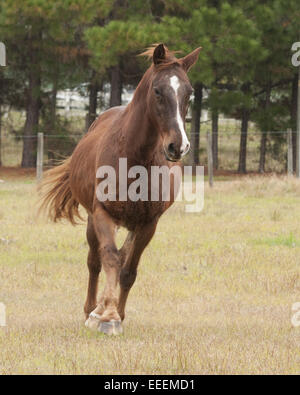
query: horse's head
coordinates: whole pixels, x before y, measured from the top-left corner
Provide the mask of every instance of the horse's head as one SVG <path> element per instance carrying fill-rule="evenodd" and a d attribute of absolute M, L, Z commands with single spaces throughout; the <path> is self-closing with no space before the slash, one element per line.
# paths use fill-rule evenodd
<path fill-rule="evenodd" d="M 185 130 L 185 118 L 187 113 L 190 95 L 194 92 L 187 76 L 187 72 L 196 63 L 201 48 L 198 48 L 183 58 L 177 59 L 163 44 L 159 44 L 153 51 L 152 81 L 148 95 L 148 101 L 155 123 L 157 124 L 163 140 L 163 146 L 166 158 L 170 161 L 178 161 L 189 151 L 190 145 Z"/>

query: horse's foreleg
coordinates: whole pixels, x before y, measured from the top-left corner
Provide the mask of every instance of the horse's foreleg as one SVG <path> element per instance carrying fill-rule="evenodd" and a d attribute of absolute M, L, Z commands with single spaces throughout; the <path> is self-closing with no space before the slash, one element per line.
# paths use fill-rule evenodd
<path fill-rule="evenodd" d="M 96 235 L 91 216 L 88 217 L 88 222 L 86 235 L 90 250 L 89 250 L 87 263 L 89 271 L 89 277 L 88 290 L 86 302 L 84 307 L 84 311 L 87 319 L 92 311 L 96 308 L 97 304 L 97 296 L 98 282 L 99 274 L 101 269 L 101 265 L 99 251 L 99 243 Z"/>
<path fill-rule="evenodd" d="M 155 221 L 137 229 L 129 234 L 124 246 L 121 250 L 122 256 L 124 253 L 124 260 L 120 275 L 120 293 L 118 309 L 119 315 L 123 321 L 125 317 L 125 309 L 126 303 L 130 290 L 134 283 L 136 278 L 137 273 L 137 269 L 140 258 L 145 248 L 148 244 L 153 236 L 155 232 L 157 221 Z"/>
<path fill-rule="evenodd" d="M 92 312 L 89 318 L 86 322 L 86 326 L 93 329 L 97 327 L 101 331 L 108 334 L 117 334 L 122 331 L 121 324 L 121 320 L 117 310 L 118 302 L 117 286 L 119 282 L 121 265 L 120 253 L 117 249 L 115 242 L 115 224 L 107 212 L 99 206 L 93 214 L 93 222 L 94 228 L 99 244 L 99 253 L 102 266 L 106 275 L 106 285 L 99 304 Z"/>

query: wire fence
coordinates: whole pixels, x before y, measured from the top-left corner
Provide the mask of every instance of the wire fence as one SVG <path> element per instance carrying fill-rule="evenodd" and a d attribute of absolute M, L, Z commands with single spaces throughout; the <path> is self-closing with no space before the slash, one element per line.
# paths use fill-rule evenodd
<path fill-rule="evenodd" d="M 266 133 L 266 144 L 265 171 L 282 173 L 287 171 L 288 146 L 287 131 L 271 131 Z M 52 135 L 44 134 L 43 166 L 50 167 L 54 165 L 59 161 L 71 155 L 77 144 L 84 134 L 80 133 L 76 134 L 72 134 L 60 135 L 56 134 Z M 218 169 L 221 171 L 237 171 L 239 163 L 241 133 L 236 130 L 226 130 L 226 132 L 219 131 L 217 140 L 218 142 Z M 37 136 L 21 136 L 3 135 L 1 139 L 0 153 L 1 165 L 8 167 L 17 167 L 21 166 L 23 154 L 24 144 L 33 148 L 33 155 L 36 156 L 37 144 Z M 259 168 L 262 132 L 258 131 L 250 131 L 247 135 L 247 154 L 246 159 L 247 171 L 252 172 L 257 172 Z M 210 129 L 201 129 L 199 147 L 199 159 L 200 165 L 206 166 L 208 162 L 207 153 L 207 131 Z M 191 154 L 185 158 L 186 163 L 190 163 Z M 194 138 L 188 132 L 191 142 Z"/>
<path fill-rule="evenodd" d="M 37 151 L 37 135 L 31 136 L 18 136 L 4 135 L 1 139 L 0 151 L 1 165 L 7 167 L 17 167 L 21 166 L 22 162 L 24 147 L 25 145 L 25 149 L 28 147 L 32 148 L 33 156 L 36 157 Z M 43 163 L 45 167 L 50 167 L 56 164 L 60 160 L 64 159 L 71 155 L 78 142 L 82 138 L 82 134 L 52 135 L 44 134 L 44 142 Z"/>
<path fill-rule="evenodd" d="M 261 142 L 262 136 L 264 133 L 266 138 L 265 161 L 265 172 L 272 172 L 283 173 L 287 171 L 288 153 L 288 131 L 272 131 L 264 132 L 252 131 L 247 133 L 246 154 L 246 168 L 248 172 L 258 172 L 261 156 Z M 213 140 L 217 140 L 217 150 L 218 170 L 222 171 L 238 171 L 240 156 L 241 132 L 229 131 L 225 133 L 218 133 L 217 136 L 210 132 Z M 200 136 L 199 152 L 200 164 L 207 165 L 208 163 L 207 150 L 207 133 L 202 133 Z"/>

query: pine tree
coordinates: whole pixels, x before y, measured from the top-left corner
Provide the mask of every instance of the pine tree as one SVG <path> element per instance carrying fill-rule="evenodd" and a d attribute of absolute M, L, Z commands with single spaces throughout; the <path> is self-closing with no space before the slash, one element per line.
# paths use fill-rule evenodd
<path fill-rule="evenodd" d="M 6 42 L 9 53 L 8 65 L 12 73 L 22 79 L 24 87 L 24 94 L 26 106 L 26 120 L 23 133 L 24 137 L 22 167 L 35 167 L 36 135 L 39 129 L 42 101 L 42 94 L 43 86 L 48 82 L 51 75 L 56 78 L 58 70 L 55 66 L 64 61 L 65 57 L 72 56 L 72 50 L 77 51 L 77 39 L 81 32 L 80 27 L 95 17 L 94 10 L 98 0 L 54 0 L 50 2 L 45 0 L 25 0 L 20 3 L 12 0 L 3 0 L 1 4 L 0 23 L 2 36 Z M 52 92 L 55 93 L 56 87 Z"/>
<path fill-rule="evenodd" d="M 143 2 L 136 0 L 131 1 L 117 0 L 114 4 L 105 21 L 102 26 L 93 26 L 86 31 L 85 35 L 88 47 L 91 53 L 91 66 L 99 73 L 107 76 L 111 86 L 110 106 L 121 105 L 122 86 L 131 74 L 141 74 L 140 63 L 136 56 L 144 48 L 152 44 L 151 32 L 155 23 L 155 18 L 149 1 Z"/>

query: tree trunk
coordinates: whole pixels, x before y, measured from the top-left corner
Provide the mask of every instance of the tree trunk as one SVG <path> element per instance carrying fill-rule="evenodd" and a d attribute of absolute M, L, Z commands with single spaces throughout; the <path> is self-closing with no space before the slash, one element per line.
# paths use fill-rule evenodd
<path fill-rule="evenodd" d="M 2 106 L 0 102 L 0 166 L 2 166 Z"/>
<path fill-rule="evenodd" d="M 42 33 L 38 30 L 31 30 L 28 37 L 29 44 L 28 49 L 31 64 L 28 73 L 28 84 L 26 102 L 26 120 L 24 128 L 22 163 L 22 167 L 36 167 L 36 150 L 37 136 L 39 121 L 41 97 L 41 74 L 39 54 L 34 45 L 36 43 L 42 41 Z"/>
<path fill-rule="evenodd" d="M 51 96 L 48 126 L 47 134 L 51 135 L 55 135 L 57 126 L 56 121 L 56 110 L 57 100 L 58 82 L 59 68 L 57 64 L 53 78 Z M 54 165 L 54 161 L 55 157 L 52 146 L 54 145 L 50 143 L 50 149 L 47 150 L 48 164 L 49 165 Z"/>
<path fill-rule="evenodd" d="M 217 110 L 212 110 L 212 143 L 213 159 L 213 163 L 214 169 L 216 169 L 217 170 L 219 165 L 218 160 L 218 126 L 219 114 Z"/>
<path fill-rule="evenodd" d="M 260 154 L 259 169 L 258 169 L 260 174 L 261 173 L 263 174 L 265 171 L 265 160 L 266 154 L 267 136 L 267 131 L 262 131 L 260 146 Z"/>
<path fill-rule="evenodd" d="M 292 89 L 291 110 L 291 118 L 292 136 L 293 156 L 293 171 L 296 172 L 296 167 L 297 147 L 297 133 L 296 135 L 297 127 L 297 115 L 298 95 L 298 74 L 297 72 L 294 76 L 292 84 Z"/>
<path fill-rule="evenodd" d="M 243 107 L 242 114 L 241 134 L 240 141 L 240 146 L 239 161 L 238 172 L 244 174 L 246 174 L 247 170 L 246 169 L 247 146 L 248 123 L 249 121 L 249 110 Z"/>
<path fill-rule="evenodd" d="M 23 146 L 22 163 L 22 167 L 35 167 L 36 163 L 36 145 L 39 120 L 40 102 L 40 91 L 41 83 L 39 74 L 34 67 L 30 70 L 29 83 L 28 94 L 27 99 L 26 120 L 24 130 Z"/>
<path fill-rule="evenodd" d="M 119 106 L 122 104 L 122 83 L 120 65 L 118 64 L 111 69 L 111 77 L 110 81 L 111 85 L 110 106 L 110 107 Z"/>
<path fill-rule="evenodd" d="M 52 133 L 53 131 L 55 135 L 56 131 L 56 110 L 57 100 L 58 80 L 58 74 L 59 72 L 57 67 L 57 71 L 54 77 L 53 82 L 51 96 L 50 118 L 51 130 Z"/>
<path fill-rule="evenodd" d="M 201 83 L 196 83 L 194 87 L 194 101 L 192 110 L 191 131 L 191 152 L 190 156 L 192 165 L 199 165 L 199 154 L 200 132 L 200 122 L 201 118 L 202 100 L 202 91 L 203 87 Z"/>
<path fill-rule="evenodd" d="M 268 133 L 270 130 L 270 116 L 269 112 L 270 108 L 271 86 L 271 81 L 269 81 L 266 91 L 266 96 L 265 103 L 264 107 L 266 116 L 265 130 L 262 131 L 261 142 L 260 147 L 260 151 L 259 172 L 264 174 L 265 170 L 265 163 L 266 153 L 267 139 Z"/>
<path fill-rule="evenodd" d="M 97 97 L 99 89 L 99 86 L 97 81 L 95 81 L 94 74 L 94 72 L 92 78 L 90 85 L 89 94 L 89 106 L 87 115 L 86 120 L 86 133 L 91 125 L 95 120 L 97 115 Z"/>
<path fill-rule="evenodd" d="M 0 166 L 2 166 L 2 110 L 3 100 L 1 96 L 1 92 L 3 92 L 4 88 L 4 83 L 2 74 L 0 72 Z"/>

